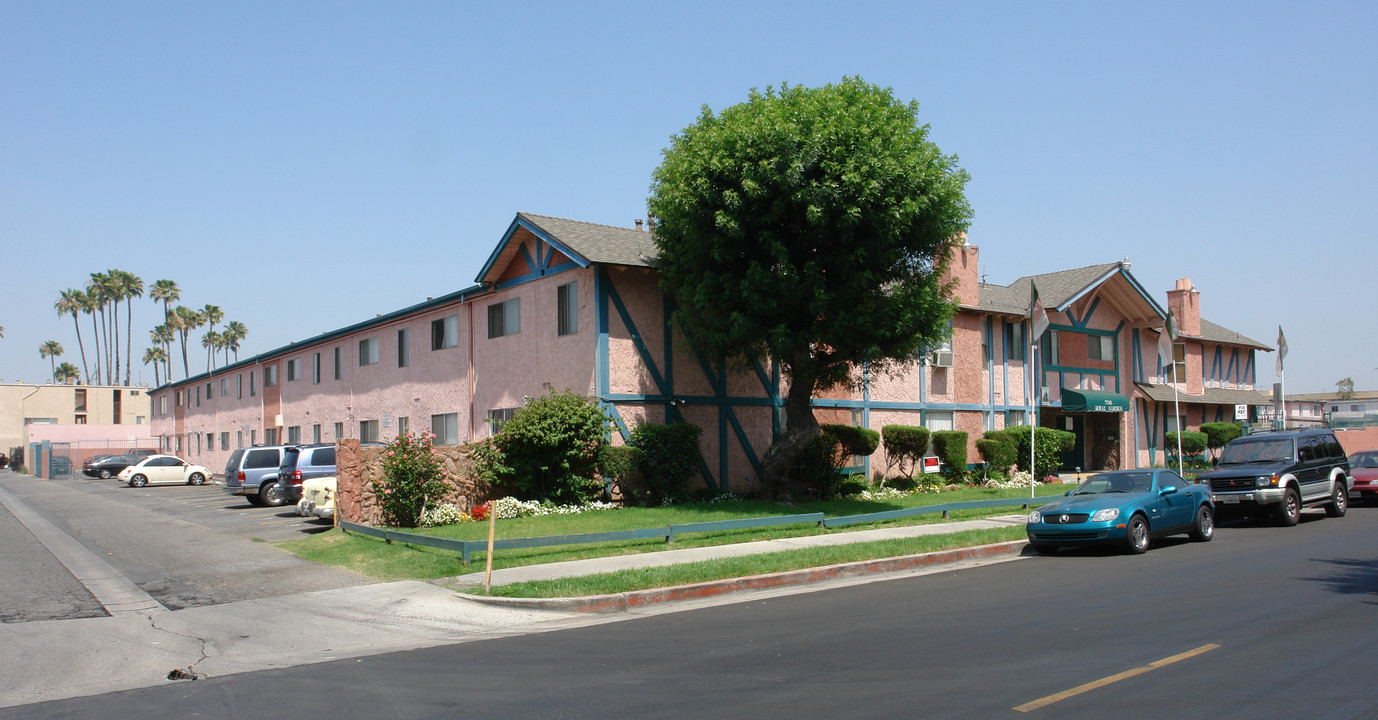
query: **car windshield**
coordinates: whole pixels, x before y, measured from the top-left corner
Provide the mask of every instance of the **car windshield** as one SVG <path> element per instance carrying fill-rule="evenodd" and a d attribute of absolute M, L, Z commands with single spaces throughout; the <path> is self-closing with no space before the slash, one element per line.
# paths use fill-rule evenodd
<path fill-rule="evenodd" d="M 1230 443 L 1222 453 L 1220 461 L 1222 465 L 1236 464 L 1288 462 L 1294 457 L 1293 448 L 1293 441 L 1289 439 L 1262 439 L 1258 440 L 1235 441 Z"/>
<path fill-rule="evenodd" d="M 1095 475 L 1080 485 L 1072 492 L 1076 495 L 1114 493 L 1133 493 L 1150 491 L 1152 484 L 1152 472 L 1121 472 Z"/>
<path fill-rule="evenodd" d="M 1378 468 L 1378 452 L 1362 452 L 1351 455 L 1348 460 L 1352 468 Z"/>

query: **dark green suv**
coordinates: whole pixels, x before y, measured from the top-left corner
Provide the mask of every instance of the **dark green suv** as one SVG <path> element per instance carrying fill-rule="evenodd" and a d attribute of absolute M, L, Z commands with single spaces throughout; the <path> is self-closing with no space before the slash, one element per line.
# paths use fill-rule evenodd
<path fill-rule="evenodd" d="M 1328 428 L 1261 433 L 1235 439 L 1225 447 L 1216 469 L 1198 476 L 1198 482 L 1209 485 L 1218 514 L 1235 510 L 1250 514 L 1270 511 L 1281 526 L 1297 525 L 1302 507 L 1323 506 L 1329 517 L 1340 517 L 1346 513 L 1349 493 L 1349 464 L 1343 448 Z"/>

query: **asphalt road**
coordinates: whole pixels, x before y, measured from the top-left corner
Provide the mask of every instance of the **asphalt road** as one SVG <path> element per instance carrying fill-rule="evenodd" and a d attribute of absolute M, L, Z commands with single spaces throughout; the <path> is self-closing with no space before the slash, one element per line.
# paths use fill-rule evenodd
<path fill-rule="evenodd" d="M 153 486 L 134 489 L 111 480 L 43 480 L 6 471 L 0 474 L 0 488 L 122 575 L 158 603 L 171 610 L 365 584 L 372 580 L 348 571 L 305 561 L 257 540 L 298 538 L 323 526 L 300 519 L 274 523 L 283 508 L 256 509 L 212 486 Z M 99 601 L 7 509 L 0 508 L 0 621 L 13 622 L 99 617 L 108 614 Z"/>
<path fill-rule="evenodd" d="M 1143 556 L 1079 552 L 801 594 L 743 598 L 710 607 L 665 607 L 592 626 L 217 678 L 4 709 L 0 718 L 133 717 L 455 718 L 904 717 L 941 718 L 1378 718 L 1378 692 L 1366 677 L 1378 655 L 1374 617 L 1378 588 L 1378 508 L 1355 507 L 1341 520 L 1310 510 L 1294 529 L 1238 522 L 1221 528 L 1210 544 L 1168 539 Z"/>

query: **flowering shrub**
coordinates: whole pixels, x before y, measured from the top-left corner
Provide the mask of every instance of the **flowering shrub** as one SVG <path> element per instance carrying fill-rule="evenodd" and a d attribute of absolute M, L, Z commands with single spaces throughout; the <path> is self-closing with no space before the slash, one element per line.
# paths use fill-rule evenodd
<path fill-rule="evenodd" d="M 609 503 L 601 502 L 592 502 L 581 505 L 557 505 L 532 501 L 521 501 L 511 497 L 504 497 L 488 503 L 486 509 L 492 512 L 497 519 L 512 519 L 522 517 L 532 517 L 550 515 L 557 515 L 578 514 L 584 511 L 614 509 L 618 506 Z"/>
<path fill-rule="evenodd" d="M 1005 481 L 1001 481 L 994 479 L 989 480 L 983 483 L 983 487 L 990 488 L 1001 488 L 1005 489 L 1026 488 L 1030 488 L 1032 481 L 1032 474 L 1026 471 L 1017 471 L 1011 475 L 1009 479 Z"/>
<path fill-rule="evenodd" d="M 388 443 L 383 454 L 383 478 L 373 480 L 373 490 L 385 515 L 390 523 L 403 527 L 416 527 L 429 503 L 443 495 L 447 488 L 436 452 L 432 446 L 433 434 L 427 432 L 418 435 L 407 434 L 398 436 Z"/>
<path fill-rule="evenodd" d="M 426 507 L 420 515 L 419 527 L 435 527 L 460 523 L 470 519 L 468 515 L 459 510 L 455 505 L 442 503 Z"/>
<path fill-rule="evenodd" d="M 489 514 L 489 503 L 483 503 L 472 506 L 470 513 L 470 519 L 477 521 L 482 521 L 487 519 Z"/>

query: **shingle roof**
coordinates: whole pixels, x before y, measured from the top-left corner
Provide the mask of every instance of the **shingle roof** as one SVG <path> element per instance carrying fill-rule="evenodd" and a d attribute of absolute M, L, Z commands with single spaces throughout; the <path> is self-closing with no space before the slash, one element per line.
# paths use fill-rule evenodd
<path fill-rule="evenodd" d="M 1261 405 L 1269 405 L 1273 403 L 1271 394 L 1264 391 L 1229 388 L 1204 388 L 1204 395 L 1194 395 L 1178 392 L 1175 398 L 1180 402 L 1211 405 L 1233 405 L 1244 404 L 1256 406 Z M 1159 385 L 1147 383 L 1135 383 L 1150 399 L 1159 402 L 1174 402 L 1174 391 L 1172 385 Z"/>
<path fill-rule="evenodd" d="M 577 221 L 522 212 L 517 214 L 520 219 L 524 220 L 590 262 L 598 263 L 646 267 L 651 266 L 658 253 L 650 232 L 634 229 Z"/>
<path fill-rule="evenodd" d="M 1200 320 L 1201 326 L 1201 332 L 1199 339 L 1213 342 L 1245 346 L 1271 351 L 1272 347 L 1247 337 L 1237 332 L 1211 322 L 1203 318 Z"/>
<path fill-rule="evenodd" d="M 1041 274 L 1021 277 L 1007 286 L 981 284 L 978 309 L 996 313 L 1028 315 L 1032 283 L 1037 285 L 1043 305 L 1047 308 L 1059 308 L 1081 295 L 1088 289 L 1101 283 L 1122 270 L 1132 286 L 1138 287 L 1121 261 Z M 1140 292 L 1155 310 L 1159 309 L 1147 294 Z"/>

